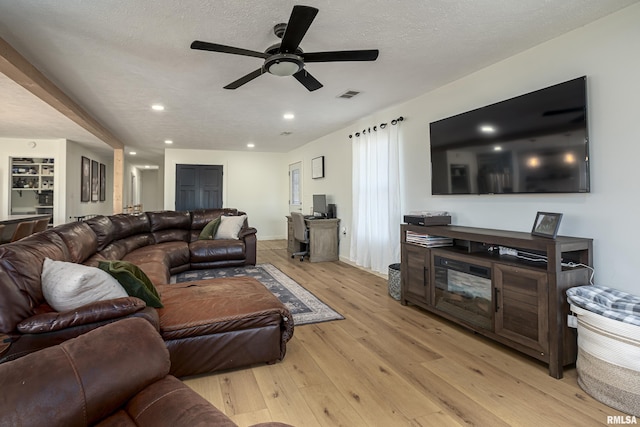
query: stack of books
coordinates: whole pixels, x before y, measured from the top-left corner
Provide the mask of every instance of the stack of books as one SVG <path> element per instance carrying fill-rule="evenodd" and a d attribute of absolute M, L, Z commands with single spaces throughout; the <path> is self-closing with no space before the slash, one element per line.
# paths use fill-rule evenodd
<path fill-rule="evenodd" d="M 431 235 L 407 230 L 406 233 L 406 241 L 410 243 L 419 245 L 425 247 L 431 248 L 436 247 L 449 246 L 453 246 L 453 239 L 445 237 Z"/>

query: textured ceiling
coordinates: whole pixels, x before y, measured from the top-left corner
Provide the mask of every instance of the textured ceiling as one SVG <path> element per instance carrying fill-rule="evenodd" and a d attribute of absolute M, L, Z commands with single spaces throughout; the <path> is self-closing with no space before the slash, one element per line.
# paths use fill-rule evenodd
<path fill-rule="evenodd" d="M 140 153 L 141 160 L 160 163 L 165 139 L 174 140 L 173 148 L 246 150 L 246 143 L 254 142 L 255 150 L 285 152 L 341 128 L 380 109 L 400 103 L 637 2 L 633 0 L 473 0 L 443 1 L 405 0 L 393 2 L 380 0 L 310 1 L 303 3 L 321 10 L 300 45 L 306 52 L 357 49 L 380 49 L 380 56 L 376 62 L 311 63 L 305 68 L 325 86 L 310 93 L 292 77 L 278 77 L 266 74 L 235 90 L 224 90 L 223 86 L 262 66 L 259 58 L 190 50 L 192 40 L 201 40 L 260 51 L 277 42 L 272 25 L 287 21 L 294 3 L 282 0 L 259 1 L 239 0 L 98 0 L 0 0 L 0 36 L 125 144 Z M 0 79 L 0 137 L 41 138 L 65 138 L 84 143 L 98 143 L 97 139 L 2 75 Z M 363 92 L 350 100 L 337 98 L 348 89 Z M 163 103 L 167 109 L 159 113 L 150 110 L 152 103 Z M 281 118 L 286 111 L 297 116 L 290 122 Z"/>

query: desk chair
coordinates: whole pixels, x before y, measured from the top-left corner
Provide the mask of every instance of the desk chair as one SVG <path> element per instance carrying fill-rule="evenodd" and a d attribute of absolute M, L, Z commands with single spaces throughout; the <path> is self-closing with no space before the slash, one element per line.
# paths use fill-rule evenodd
<path fill-rule="evenodd" d="M 301 242 L 303 245 L 304 250 L 292 254 L 291 258 L 294 258 L 296 256 L 300 256 L 300 262 L 304 261 L 304 257 L 309 255 L 308 247 L 309 249 L 309 232 L 305 222 L 304 215 L 299 212 L 291 212 L 292 222 L 293 222 L 294 236 L 295 240 Z"/>
<path fill-rule="evenodd" d="M 11 242 L 14 242 L 28 236 L 32 234 L 35 223 L 35 221 L 24 221 L 19 223 L 18 223 L 11 239 Z"/>
<path fill-rule="evenodd" d="M 33 229 L 33 233 L 44 231 L 47 229 L 50 220 L 47 216 L 47 218 L 44 218 L 36 220 Z"/>

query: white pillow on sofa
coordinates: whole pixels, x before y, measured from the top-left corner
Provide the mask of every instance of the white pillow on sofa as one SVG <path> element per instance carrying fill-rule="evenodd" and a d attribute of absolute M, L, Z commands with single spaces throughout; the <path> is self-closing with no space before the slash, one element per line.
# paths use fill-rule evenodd
<path fill-rule="evenodd" d="M 97 301 L 124 297 L 128 297 L 127 293 L 117 280 L 108 273 L 98 268 L 74 263 L 53 260 L 46 258 L 43 264 L 41 279 L 43 295 L 48 304 L 58 312 L 64 312 Z"/>
<path fill-rule="evenodd" d="M 241 215 L 239 216 L 222 216 L 220 224 L 216 232 L 214 239 L 238 239 L 238 234 L 242 227 L 248 215 Z"/>

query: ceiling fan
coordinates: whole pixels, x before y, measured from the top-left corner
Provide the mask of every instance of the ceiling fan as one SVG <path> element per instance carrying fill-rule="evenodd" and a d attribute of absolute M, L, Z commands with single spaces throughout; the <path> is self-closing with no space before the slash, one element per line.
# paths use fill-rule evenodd
<path fill-rule="evenodd" d="M 316 62 L 361 61 L 375 61 L 378 56 L 378 50 L 358 50 L 319 52 L 306 53 L 298 46 L 318 13 L 318 9 L 309 6 L 295 5 L 293 9 L 288 23 L 277 24 L 274 28 L 275 35 L 282 39 L 281 42 L 269 47 L 263 52 L 255 51 L 196 40 L 191 45 L 192 49 L 226 53 L 260 58 L 264 59 L 264 64 L 258 69 L 225 86 L 224 89 L 236 89 L 267 72 L 279 76 L 292 76 L 310 91 L 316 90 L 324 86 L 305 70 L 305 64 Z"/>

